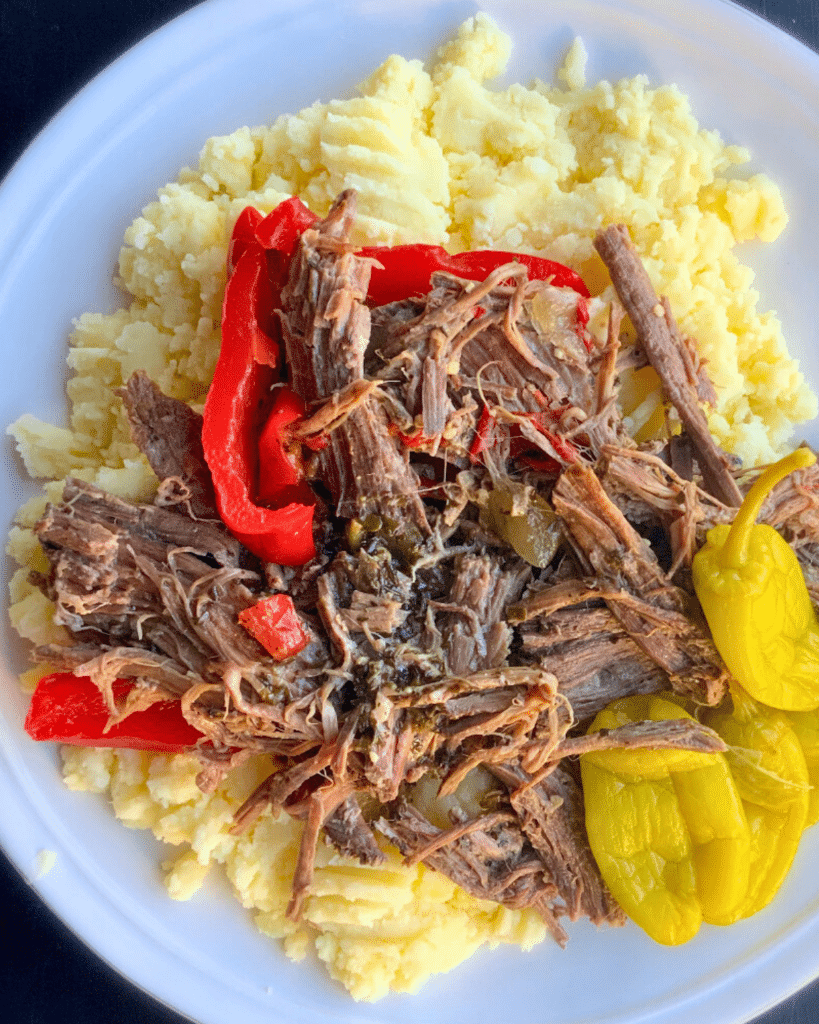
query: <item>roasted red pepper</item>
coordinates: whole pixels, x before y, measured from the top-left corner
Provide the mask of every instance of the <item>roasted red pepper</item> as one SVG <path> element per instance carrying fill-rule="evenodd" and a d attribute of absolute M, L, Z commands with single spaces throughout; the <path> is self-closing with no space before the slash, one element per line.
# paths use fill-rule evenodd
<path fill-rule="evenodd" d="M 249 247 L 259 246 L 256 230 L 264 217 L 263 213 L 252 207 L 246 207 L 238 217 L 234 227 L 228 249 L 227 262 L 227 273 L 228 279 L 232 275 L 240 257 Z"/>
<path fill-rule="evenodd" d="M 317 219 L 296 197 L 282 202 L 268 217 L 249 207 L 237 219 L 228 255 L 229 278 L 224 301 L 221 352 L 204 411 L 203 444 L 213 478 L 220 514 L 232 533 L 262 559 L 288 565 L 303 564 L 315 555 L 312 528 L 315 498 L 301 475 L 298 453 L 286 430 L 296 421 L 288 415 L 283 396 L 271 402 L 271 388 L 279 379 L 279 332 L 274 310 L 300 235 Z M 374 260 L 367 303 L 379 305 L 428 292 L 431 274 L 443 270 L 471 280 L 482 280 L 500 265 L 515 260 L 526 266 L 532 279 L 550 280 L 557 287 L 570 287 L 584 298 L 589 294 L 581 278 L 571 269 L 542 257 L 486 250 L 451 255 L 439 246 L 420 244 L 391 247 L 366 247 L 359 254 Z M 423 443 L 423 438 L 412 435 L 403 440 L 409 448 Z M 586 310 L 585 302 L 577 310 L 581 331 Z"/>
<path fill-rule="evenodd" d="M 520 434 L 513 436 L 510 453 L 515 460 L 540 473 L 559 474 L 564 463 L 573 463 L 579 460 L 578 450 L 570 441 L 546 427 L 543 422 L 544 417 L 549 415 L 548 411 L 544 413 L 532 414 L 530 420 L 540 433 L 546 437 L 561 461 L 545 453 L 541 449 L 534 447 L 531 442 Z"/>
<path fill-rule="evenodd" d="M 481 454 L 487 449 L 492 447 L 493 441 L 491 437 L 491 430 L 494 418 L 488 406 L 483 405 L 476 429 L 476 432 L 469 450 L 470 459 L 474 462 L 479 462 Z"/>
<path fill-rule="evenodd" d="M 312 491 L 304 478 L 302 461 L 300 456 L 301 444 L 288 435 L 288 428 L 305 416 L 305 404 L 290 388 L 281 387 L 276 392 L 273 406 L 259 437 L 258 452 L 259 463 L 257 491 L 257 499 L 266 504 L 281 504 L 285 501 L 298 504 L 313 505 Z"/>
<path fill-rule="evenodd" d="M 544 258 L 524 254 L 492 250 L 478 250 L 452 255 L 440 246 L 421 244 L 412 244 L 393 247 L 364 247 L 359 252 L 360 256 L 374 258 L 382 267 L 373 266 L 368 293 L 368 303 L 377 306 L 417 295 L 424 295 L 429 291 L 431 275 L 435 272 L 444 271 L 465 279 L 482 281 L 493 271 L 506 263 L 515 261 L 526 266 L 530 279 L 549 280 L 557 287 L 569 287 L 585 298 L 589 298 L 589 292 L 578 274 L 566 266 Z"/>
<path fill-rule="evenodd" d="M 234 266 L 225 292 L 220 355 L 205 406 L 202 441 L 212 476 L 221 518 L 236 537 L 263 560 L 290 565 L 303 564 L 315 555 L 312 527 L 314 508 L 311 491 L 301 488 L 294 502 L 292 477 L 283 480 L 280 490 L 270 485 L 276 479 L 273 472 L 261 473 L 265 501 L 274 507 L 258 504 L 259 438 L 270 409 L 271 386 L 278 381 L 279 347 L 274 313 L 289 261 L 301 234 L 315 219 L 297 199 L 280 204 L 269 217 L 259 220 L 247 210 L 238 219 L 229 257 Z M 268 432 L 268 451 L 277 448 Z"/>
<path fill-rule="evenodd" d="M 284 594 L 276 594 L 263 600 L 239 613 L 239 622 L 268 652 L 275 660 L 282 661 L 295 655 L 309 643 L 310 637 L 303 625 L 290 597 Z"/>
<path fill-rule="evenodd" d="M 174 700 L 158 702 L 143 711 L 135 711 L 122 722 L 104 732 L 109 713 L 99 689 L 90 678 L 69 673 L 55 673 L 45 677 L 37 684 L 25 722 L 25 729 L 33 739 L 83 746 L 128 748 L 174 753 L 188 750 L 204 737 L 183 718 L 179 702 Z M 126 680 L 116 680 L 113 685 L 114 698 L 123 700 L 134 684 Z"/>

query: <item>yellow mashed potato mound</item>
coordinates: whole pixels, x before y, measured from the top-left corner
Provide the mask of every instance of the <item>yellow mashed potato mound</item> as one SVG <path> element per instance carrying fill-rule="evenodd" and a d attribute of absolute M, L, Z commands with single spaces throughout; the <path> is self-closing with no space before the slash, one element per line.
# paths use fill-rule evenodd
<path fill-rule="evenodd" d="M 26 415 L 10 428 L 30 475 L 52 481 L 20 513 L 7 548 L 20 567 L 11 580 L 11 619 L 19 634 L 36 644 L 59 642 L 64 629 L 54 624 L 50 602 L 27 580 L 30 568 L 45 568 L 32 528 L 48 500 L 59 500 L 64 476 L 77 476 L 133 501 L 151 500 L 157 481 L 132 441 L 121 404 L 113 395 L 135 369 L 145 369 L 167 394 L 201 405 L 218 357 L 227 242 L 237 216 L 249 203 L 266 212 L 294 193 L 321 215 L 343 188 L 359 190 L 359 243 L 438 242 L 453 251 L 490 246 L 545 255 L 579 269 L 594 293 L 610 299 L 611 285 L 591 243 L 598 228 L 613 222 L 626 222 L 658 292 L 667 295 L 684 331 L 696 339 L 719 394 L 709 425 L 720 443 L 750 466 L 772 460 L 785 448 L 796 424 L 816 416 L 817 403 L 786 347 L 776 315 L 758 311 L 752 273 L 733 252 L 737 243 L 756 238 L 773 242 L 788 221 L 778 187 L 765 176 L 733 177 L 750 155 L 699 126 L 684 95 L 672 84 L 653 89 L 645 77 L 585 87 L 585 47 L 575 40 L 554 88 L 539 81 L 498 90 L 486 84 L 505 69 L 512 43 L 489 18 L 480 14 L 463 25 L 430 66 L 393 55 L 364 82 L 355 98 L 320 103 L 266 125 L 207 140 L 196 169 L 185 168 L 130 225 L 120 257 L 118 283 L 131 297 L 129 306 L 110 315 L 86 313 L 75 323 L 69 354 L 70 426 L 58 428 Z M 65 749 L 65 778 L 70 788 L 109 793 L 117 815 L 129 826 L 148 829 L 184 851 L 168 865 L 167 884 L 172 897 L 185 900 L 197 890 L 211 864 L 221 863 L 262 932 L 283 939 L 288 956 L 302 957 L 311 946 L 356 999 L 378 999 L 389 990 L 414 991 L 433 972 L 448 970 L 484 943 L 515 942 L 527 949 L 543 937 L 543 924 L 533 915 L 474 900 L 439 875 L 392 860 L 384 867 L 363 867 L 322 846 L 303 921 L 296 925 L 284 916 L 301 825 L 265 814 L 241 837 L 230 836 L 231 814 L 266 769 L 256 761 L 237 771 L 211 796 L 198 792 L 193 759 L 124 751 Z M 651 371 L 623 383 L 628 423 L 637 435 L 663 425 L 662 400 Z M 33 668 L 20 682 L 30 691 L 45 671 Z"/>
<path fill-rule="evenodd" d="M 407 869 L 393 850 L 383 866 L 369 867 L 339 855 L 329 845 L 319 844 L 314 879 L 299 922 L 286 917 L 302 827 L 287 816 L 265 812 L 242 836 L 230 835 L 234 811 L 269 772 L 269 762 L 260 757 L 233 771 L 214 794 L 202 794 L 195 784 L 199 763 L 188 755 L 153 755 L 131 750 L 91 750 L 63 747 L 64 777 L 69 789 L 109 794 L 116 814 L 130 828 L 151 829 L 156 837 L 183 850 L 165 865 L 167 890 L 174 899 L 187 900 L 200 888 L 211 864 L 222 864 L 243 906 L 253 910 L 256 923 L 261 932 L 283 941 L 287 956 L 300 961 L 311 948 L 357 1000 L 375 1001 L 391 991 L 414 992 L 433 974 L 451 970 L 483 945 L 513 943 L 527 950 L 545 938 L 545 925 L 534 910 L 513 912 L 497 904 L 470 897 L 445 877 L 420 865 Z"/>

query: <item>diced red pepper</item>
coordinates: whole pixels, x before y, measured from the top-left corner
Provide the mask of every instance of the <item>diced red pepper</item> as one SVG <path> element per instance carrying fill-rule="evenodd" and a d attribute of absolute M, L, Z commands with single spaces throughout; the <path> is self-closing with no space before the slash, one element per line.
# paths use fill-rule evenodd
<path fill-rule="evenodd" d="M 268 652 L 275 660 L 282 661 L 295 655 L 309 643 L 310 637 L 303 625 L 290 597 L 284 594 L 276 594 L 263 600 L 239 613 L 239 622 Z"/>
<path fill-rule="evenodd" d="M 534 388 L 532 393 L 542 411 L 538 415 L 539 422 L 543 422 L 546 417 L 556 422 L 561 416 L 561 410 L 553 407 L 549 399 L 543 393 L 540 389 Z"/>
<path fill-rule="evenodd" d="M 387 428 L 389 433 L 400 441 L 402 445 L 408 448 L 413 449 L 421 448 L 429 440 L 420 428 L 412 433 L 405 433 L 395 424 L 390 422 Z"/>
<path fill-rule="evenodd" d="M 512 458 L 535 470 L 542 472 L 558 472 L 561 467 L 557 460 L 534 448 L 531 442 L 521 435 L 519 427 L 514 424 L 510 429 L 510 454 Z M 556 453 L 566 462 L 576 462 L 579 458 L 579 453 L 573 444 L 544 425 L 543 418 L 554 418 L 554 412 L 547 408 L 543 412 L 530 414 L 529 418 L 538 431 L 548 438 Z M 494 418 L 489 408 L 484 404 L 479 418 L 474 438 L 470 447 L 469 454 L 473 462 L 481 461 L 481 454 L 493 446 L 492 429 Z"/>
<path fill-rule="evenodd" d="M 544 413 L 532 414 L 529 418 L 538 431 L 548 439 L 558 456 L 566 462 L 573 463 L 579 461 L 580 456 L 577 448 L 568 440 L 546 427 L 543 422 Z M 551 457 L 547 456 L 545 457 L 551 460 Z"/>
<path fill-rule="evenodd" d="M 568 440 L 547 427 L 544 423 L 545 418 L 552 418 L 551 411 L 546 410 L 542 413 L 532 413 L 529 417 L 533 426 L 547 438 L 558 456 L 565 462 L 578 462 L 580 455 L 575 446 Z M 545 455 L 539 449 L 532 454 L 531 443 L 523 437 L 519 437 L 519 445 L 516 450 L 513 444 L 512 456 L 534 469 L 541 469 L 546 472 L 552 472 L 553 467 L 560 469 L 558 463 L 550 456 Z"/>
<path fill-rule="evenodd" d="M 429 440 L 424 434 L 422 429 L 419 430 L 413 434 L 406 434 L 399 431 L 398 435 L 403 445 L 408 448 L 413 449 L 420 448 Z"/>
<path fill-rule="evenodd" d="M 176 753 L 189 750 L 204 736 L 184 719 L 179 702 L 174 700 L 157 702 L 145 710 L 133 712 L 123 721 L 104 732 L 109 713 L 99 689 L 90 678 L 69 673 L 54 673 L 40 680 L 32 697 L 24 727 L 32 739 L 83 746 L 127 748 Z M 135 684 L 126 680 L 116 680 L 113 685 L 114 698 L 122 701 Z"/>
<path fill-rule="evenodd" d="M 584 328 L 587 326 L 589 319 L 589 310 L 588 299 L 581 297 L 577 303 L 577 320 L 580 327 Z"/>

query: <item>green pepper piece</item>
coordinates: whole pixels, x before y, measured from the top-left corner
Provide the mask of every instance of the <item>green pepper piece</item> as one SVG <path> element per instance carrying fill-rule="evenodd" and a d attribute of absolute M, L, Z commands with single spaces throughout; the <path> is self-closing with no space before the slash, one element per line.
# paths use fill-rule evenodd
<path fill-rule="evenodd" d="M 772 487 L 791 472 L 815 463 L 815 454 L 802 447 L 764 471 L 748 493 L 731 527 L 723 524 L 709 531 L 705 545 L 695 555 L 692 567 L 695 589 L 719 652 L 733 676 L 753 698 L 772 707 L 787 710 L 809 710 L 819 707 L 819 626 L 798 560 L 787 542 L 770 525 L 754 523 L 763 502 Z"/>
<path fill-rule="evenodd" d="M 509 544 L 518 555 L 531 565 L 542 568 L 548 566 L 557 551 L 562 538 L 560 520 L 547 501 L 535 493 L 530 493 L 525 500 L 523 513 L 516 513 L 513 493 L 505 489 L 497 488 L 491 491 L 481 512 L 481 520 L 483 525 Z"/>

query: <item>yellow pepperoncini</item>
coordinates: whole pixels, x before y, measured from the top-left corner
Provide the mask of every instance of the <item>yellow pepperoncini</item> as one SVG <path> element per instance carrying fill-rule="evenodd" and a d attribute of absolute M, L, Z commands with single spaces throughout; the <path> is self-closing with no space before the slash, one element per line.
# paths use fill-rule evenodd
<path fill-rule="evenodd" d="M 601 874 L 622 909 L 657 942 L 671 946 L 685 942 L 697 932 L 702 921 L 714 922 L 732 914 L 745 898 L 749 883 L 751 837 L 742 804 L 724 755 L 677 750 L 611 750 L 586 753 L 580 757 L 588 837 Z M 599 713 L 589 731 L 612 728 L 634 721 L 692 718 L 686 711 L 671 701 L 655 696 L 636 696 L 618 700 Z"/>
<path fill-rule="evenodd" d="M 745 899 L 734 911 L 724 914 L 715 923 L 728 924 L 756 913 L 769 903 L 781 885 L 795 855 L 807 819 L 810 793 L 808 771 L 799 740 L 784 713 L 762 706 L 733 684 L 731 690 L 733 710 L 709 712 L 704 719 L 730 746 L 726 756 L 742 800 L 751 835 L 750 881 Z"/>
<path fill-rule="evenodd" d="M 806 828 L 816 823 L 819 819 L 819 713 L 814 711 L 786 713 L 788 720 L 800 743 L 807 767 L 810 789 L 807 819 L 805 823 Z"/>
<path fill-rule="evenodd" d="M 813 464 L 816 457 L 809 449 L 800 448 L 764 471 L 750 489 L 732 525 L 719 525 L 708 532 L 706 544 L 695 555 L 692 566 L 694 586 L 717 648 L 732 675 L 753 698 L 769 706 L 786 710 L 809 710 L 819 707 L 819 625 L 797 558 L 787 542 L 770 525 L 754 523 L 764 500 L 774 485 L 790 473 Z"/>

